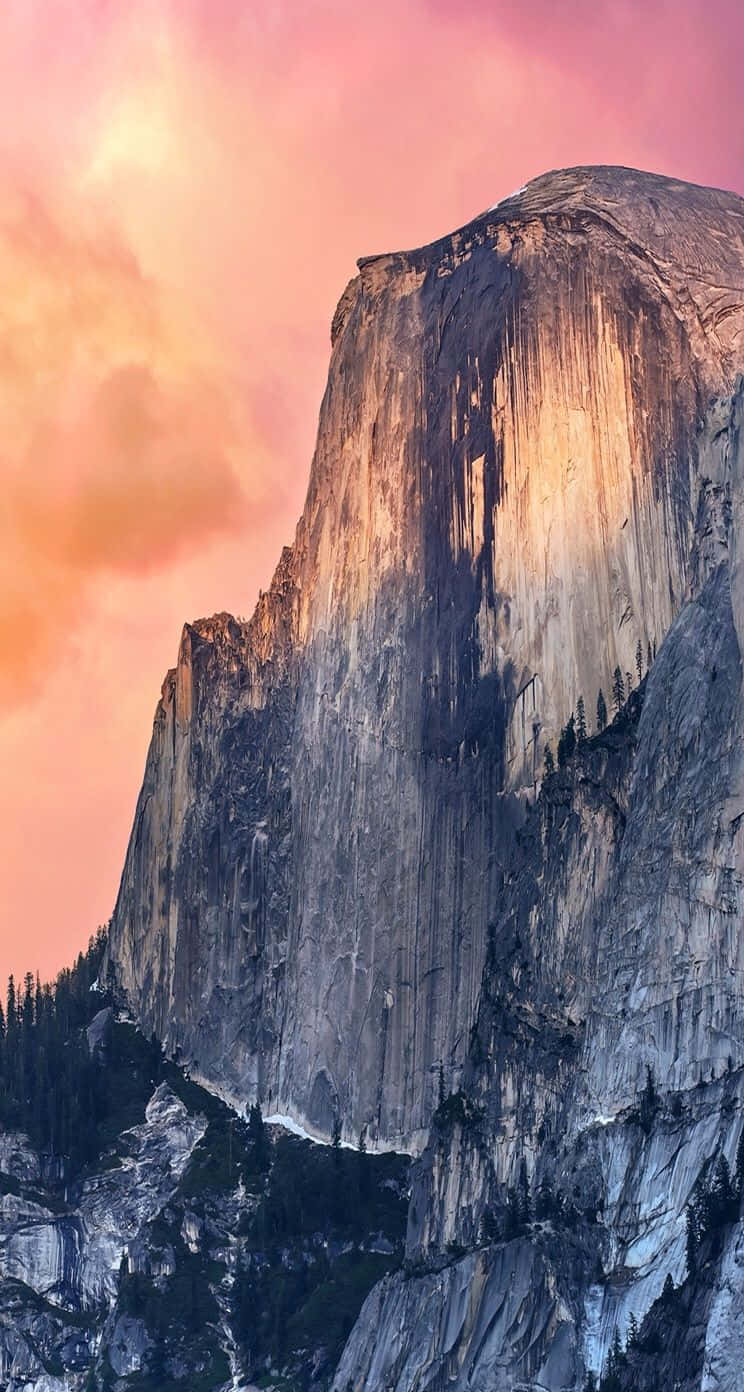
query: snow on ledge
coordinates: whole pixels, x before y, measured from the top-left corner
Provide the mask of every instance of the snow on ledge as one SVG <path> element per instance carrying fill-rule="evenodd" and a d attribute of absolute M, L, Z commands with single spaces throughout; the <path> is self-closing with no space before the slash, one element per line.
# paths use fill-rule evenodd
<path fill-rule="evenodd" d="M 511 201 L 519 196 L 526 191 L 527 185 L 524 184 L 508 195 L 502 198 L 488 208 L 486 211 L 490 213 L 496 210 L 503 204 Z"/>
<path fill-rule="evenodd" d="M 304 1126 L 289 1115 L 278 1113 L 274 1113 L 263 1117 L 264 1125 L 276 1125 L 302 1139 L 307 1140 L 319 1145 L 329 1146 L 333 1143 L 328 1138 L 319 1136 L 308 1131 Z M 351 1143 L 341 1140 L 341 1148 L 353 1150 L 357 1148 Z"/>

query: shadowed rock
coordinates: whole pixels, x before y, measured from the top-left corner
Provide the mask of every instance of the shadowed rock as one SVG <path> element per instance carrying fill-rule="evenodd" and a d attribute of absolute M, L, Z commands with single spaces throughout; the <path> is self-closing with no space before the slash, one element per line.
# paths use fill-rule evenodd
<path fill-rule="evenodd" d="M 734 196 L 624 169 L 596 168 L 547 174 L 454 234 L 418 251 L 364 259 L 340 303 L 307 500 L 295 539 L 248 625 L 223 615 L 185 627 L 177 665 L 164 684 L 111 934 L 111 963 L 139 1021 L 202 1076 L 242 1103 L 253 1098 L 327 1136 L 338 1113 L 349 1138 L 366 1125 L 371 1144 L 421 1146 L 436 1099 L 440 1059 L 450 1090 L 462 1071 L 504 865 L 542 767 L 542 755 L 583 692 L 590 713 L 601 685 L 609 699 L 613 669 L 634 672 L 636 651 L 660 644 L 695 581 L 690 559 L 700 480 L 698 427 L 713 397 L 730 389 L 744 361 L 744 203 Z"/>

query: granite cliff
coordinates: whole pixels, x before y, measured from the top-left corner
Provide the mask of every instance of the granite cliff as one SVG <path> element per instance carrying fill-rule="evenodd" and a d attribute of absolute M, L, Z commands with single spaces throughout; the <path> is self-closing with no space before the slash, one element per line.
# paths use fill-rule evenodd
<path fill-rule="evenodd" d="M 295 539 L 248 625 L 224 615 L 185 628 L 176 669 L 166 677 L 112 929 L 110 961 L 139 1021 L 201 1076 L 238 1101 L 259 1096 L 266 1111 L 293 1116 L 315 1134 L 328 1135 L 337 1114 L 350 1138 L 364 1126 L 375 1145 L 421 1148 L 436 1101 L 440 1060 L 448 1090 L 458 1087 L 480 990 L 487 940 L 511 846 L 542 772 L 542 753 L 583 694 L 591 712 L 600 686 L 608 697 L 614 668 L 634 672 L 636 649 L 659 645 L 689 594 L 699 479 L 699 430 L 712 398 L 731 389 L 744 350 L 744 205 L 737 197 L 627 170 L 596 168 L 545 175 L 453 235 L 419 251 L 364 259 L 339 304 L 307 502 Z"/>
<path fill-rule="evenodd" d="M 362 260 L 339 305 L 306 506 L 294 539 L 248 625 L 223 615 L 187 627 L 164 687 L 110 936 L 109 966 L 140 1025 L 202 1081 L 241 1108 L 252 1101 L 326 1139 L 339 1124 L 345 1138 L 416 1155 L 405 1264 L 371 1291 L 336 1372 L 336 1390 L 577 1389 L 611 1363 L 617 1386 L 734 1392 L 741 1358 L 740 1189 L 718 1193 L 735 1169 L 744 1108 L 744 950 L 740 933 L 744 803 L 742 718 L 744 457 L 744 202 L 733 195 L 619 168 L 549 173 L 429 248 Z M 544 774 L 544 757 L 583 696 L 589 735 L 556 772 Z M 597 691 L 610 695 L 616 668 L 624 685 L 611 725 L 594 730 Z"/>
<path fill-rule="evenodd" d="M 699 491 L 690 568 L 691 588 L 649 671 L 613 723 L 546 780 L 523 823 L 495 905 L 482 991 L 461 1092 L 437 1110 L 427 1149 L 418 1164 L 409 1217 L 409 1272 L 375 1291 L 345 1354 L 336 1386 L 353 1370 L 355 1389 L 468 1387 L 573 1389 L 606 1367 L 615 1333 L 626 1341 L 634 1319 L 664 1325 L 664 1290 L 670 1277 L 677 1291 L 667 1302 L 687 1338 L 682 1357 L 657 1335 L 656 1356 L 613 1389 L 733 1392 L 740 1384 L 740 1328 L 744 1299 L 741 1265 L 741 1182 L 704 1263 L 690 1265 L 689 1216 L 723 1160 L 733 1175 L 744 1135 L 743 941 L 740 928 L 742 875 L 741 552 L 744 386 L 731 399 L 713 403 L 698 441 Z M 527 1197 L 517 1222 L 512 1207 L 521 1191 Z M 703 1306 L 690 1339 L 690 1310 Z M 396 1332 L 370 1340 L 372 1327 Z"/>
<path fill-rule="evenodd" d="M 375 1156 L 318 1145 L 264 1125 L 256 1108 L 246 1121 L 188 1079 L 114 1009 L 99 984 L 88 986 L 98 946 L 72 972 L 72 994 L 65 979 L 35 1008 L 11 1011 L 10 1046 L 0 1057 L 0 1388 L 12 1392 L 245 1392 L 254 1381 L 317 1392 L 328 1388 L 344 1344 L 370 1286 L 401 1264 L 406 1212 L 408 1157 Z M 60 1053 L 76 1056 L 62 1095 L 54 1083 L 41 1091 L 43 1111 L 25 1098 L 26 1058 L 37 1077 L 44 1072 L 50 1032 Z M 72 1112 L 77 1118 L 76 1136 L 59 1141 L 59 1120 Z M 20 1057 L 12 1046 L 20 1033 Z"/>

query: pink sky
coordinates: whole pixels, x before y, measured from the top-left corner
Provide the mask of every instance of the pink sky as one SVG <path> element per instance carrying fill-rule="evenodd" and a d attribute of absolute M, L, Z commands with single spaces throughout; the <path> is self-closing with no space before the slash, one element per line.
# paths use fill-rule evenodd
<path fill-rule="evenodd" d="M 4 0 L 0 15 L 0 714 L 1 974 L 39 968 L 46 977 L 65 963 L 112 910 L 160 684 L 175 656 L 182 622 L 223 608 L 247 616 L 302 508 L 327 360 L 331 315 L 358 256 L 434 239 L 547 168 L 593 162 L 630 164 L 744 192 L 744 12 L 735 0 L 505 4 L 427 0 L 366 6 L 305 0 Z"/>

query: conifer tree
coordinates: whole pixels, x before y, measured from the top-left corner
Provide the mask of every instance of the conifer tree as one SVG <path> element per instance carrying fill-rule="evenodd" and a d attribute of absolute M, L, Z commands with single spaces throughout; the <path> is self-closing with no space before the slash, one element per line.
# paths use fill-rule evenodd
<path fill-rule="evenodd" d="M 531 1217 L 531 1203 L 529 1183 L 525 1158 L 522 1158 L 520 1165 L 517 1196 L 518 1202 L 518 1211 L 520 1223 L 525 1224 L 529 1222 Z"/>
<path fill-rule="evenodd" d="M 600 732 L 604 730 L 607 724 L 607 709 L 605 700 L 601 687 L 598 692 L 596 712 L 597 726 L 597 731 Z"/>
<path fill-rule="evenodd" d="M 367 1129 L 366 1125 L 361 1128 L 358 1143 L 358 1179 L 360 1196 L 363 1200 L 367 1198 L 370 1190 L 371 1180 L 369 1157 L 367 1153 Z"/>
<path fill-rule="evenodd" d="M 546 743 L 544 750 L 544 769 L 546 777 L 554 772 L 555 766 L 554 757 L 550 745 Z"/>
<path fill-rule="evenodd" d="M 562 729 L 558 744 L 558 763 L 559 767 L 564 767 L 575 751 L 576 743 L 575 720 L 574 714 L 571 712 L 568 722 Z"/>
<path fill-rule="evenodd" d="M 552 1187 L 548 1179 L 544 1178 L 537 1191 L 535 1207 L 536 1219 L 543 1221 L 549 1219 L 554 1216 L 557 1206 L 554 1197 Z"/>
<path fill-rule="evenodd" d="M 623 678 L 620 666 L 615 667 L 613 677 L 612 696 L 614 709 L 616 714 L 620 713 L 625 701 L 625 690 Z"/>
<path fill-rule="evenodd" d="M 518 1194 L 513 1188 L 508 1188 L 506 1202 L 506 1211 L 504 1225 L 504 1237 L 507 1241 L 518 1235 L 521 1229 L 520 1208 Z"/>
<path fill-rule="evenodd" d="M 13 1030 L 17 1023 L 15 984 L 12 972 L 8 978 L 7 995 L 7 1008 L 6 1013 L 7 1027 L 9 1032 Z"/>
<path fill-rule="evenodd" d="M 576 723 L 576 731 L 579 747 L 581 747 L 586 743 L 587 737 L 587 726 L 584 699 L 582 695 L 580 695 L 577 702 Z"/>
<path fill-rule="evenodd" d="M 740 1200 L 744 1192 L 744 1125 L 741 1131 L 738 1142 L 736 1156 L 734 1181 L 736 1194 Z"/>
<path fill-rule="evenodd" d="M 607 1365 L 607 1373 L 608 1379 L 617 1379 L 618 1374 L 626 1361 L 618 1329 L 616 1325 L 608 1354 Z"/>
<path fill-rule="evenodd" d="M 647 1134 L 650 1130 L 659 1104 L 658 1094 L 656 1088 L 654 1072 L 651 1066 L 647 1064 L 646 1071 L 646 1081 L 641 1098 L 640 1113 L 641 1126 Z"/>
<path fill-rule="evenodd" d="M 640 637 L 638 638 L 636 650 L 635 660 L 638 684 L 640 685 L 643 673 L 643 662 L 642 647 Z"/>
<path fill-rule="evenodd" d="M 720 1154 L 717 1161 L 711 1186 L 711 1196 L 710 1211 L 712 1224 L 717 1226 L 732 1221 L 736 1215 L 735 1193 L 731 1178 L 729 1165 L 724 1154 Z"/>
<path fill-rule="evenodd" d="M 499 1241 L 500 1231 L 498 1221 L 492 1209 L 489 1207 L 484 1210 L 481 1222 L 481 1238 L 484 1243 L 489 1244 Z"/>
<path fill-rule="evenodd" d="M 692 1275 L 697 1268 L 697 1256 L 700 1238 L 699 1226 L 694 1203 L 687 1204 L 686 1213 L 686 1259 L 688 1275 Z"/>
<path fill-rule="evenodd" d="M 341 1143 L 342 1131 L 339 1113 L 335 1113 L 333 1122 L 331 1143 L 334 1157 L 334 1162 L 338 1168 L 341 1163 Z"/>
<path fill-rule="evenodd" d="M 650 670 L 652 663 L 653 659 L 651 645 L 650 640 L 647 645 L 647 652 L 646 656 L 647 662 L 647 671 Z"/>

